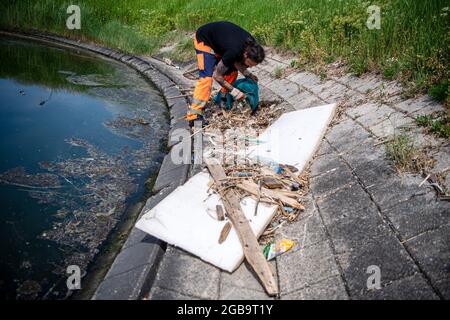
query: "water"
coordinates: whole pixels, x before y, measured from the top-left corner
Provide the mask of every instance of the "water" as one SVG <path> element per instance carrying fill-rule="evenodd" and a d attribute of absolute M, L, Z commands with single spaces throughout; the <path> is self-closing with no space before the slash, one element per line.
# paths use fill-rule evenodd
<path fill-rule="evenodd" d="M 166 108 L 163 100 L 156 88 L 141 77 L 133 70 L 119 63 L 85 53 L 7 37 L 0 37 L 0 191 L 0 297 L 8 299 L 47 299 L 64 298 L 68 292 L 65 286 L 67 265 L 78 265 L 84 274 L 112 229 L 122 219 L 129 205 L 145 192 L 144 181 L 156 173 L 164 155 L 164 148 L 169 128 Z"/>

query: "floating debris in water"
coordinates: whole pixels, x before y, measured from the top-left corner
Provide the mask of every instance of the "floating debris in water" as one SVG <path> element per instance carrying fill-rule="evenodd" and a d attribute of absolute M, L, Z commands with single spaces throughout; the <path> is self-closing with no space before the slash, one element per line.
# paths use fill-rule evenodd
<path fill-rule="evenodd" d="M 41 291 L 41 287 L 39 283 L 35 281 L 31 280 L 25 280 L 20 286 L 17 290 L 18 298 L 18 299 L 31 300 L 36 299 Z"/>
<path fill-rule="evenodd" d="M 27 174 L 24 167 L 17 167 L 0 174 L 0 183 L 9 184 L 29 188 L 57 188 L 61 187 L 58 176 L 54 174 L 49 173 Z"/>
<path fill-rule="evenodd" d="M 52 225 L 51 229 L 42 232 L 38 238 L 53 241 L 63 246 L 68 252 L 63 265 L 78 265 L 81 270 L 86 270 L 88 264 L 95 256 L 99 252 L 99 248 L 120 219 L 126 210 L 128 197 L 137 191 L 138 180 L 144 172 L 157 170 L 162 160 L 164 154 L 154 155 L 155 147 L 161 143 L 166 137 L 167 131 L 155 132 L 150 121 L 145 120 L 143 116 L 130 118 L 123 116 L 119 116 L 104 125 L 119 134 L 142 141 L 142 148 L 132 149 L 125 147 L 117 154 L 110 155 L 83 139 L 73 137 L 64 141 L 71 146 L 85 149 L 87 156 L 79 158 L 72 158 L 57 162 L 43 161 L 39 163 L 39 167 L 47 172 L 27 173 L 23 167 L 14 168 L 0 174 L 0 183 L 19 187 L 40 203 L 60 208 L 54 213 L 55 220 Z M 18 296 L 27 299 L 33 299 L 38 295 L 40 288 L 36 282 L 25 282 L 18 291 Z M 55 265 L 54 274 L 65 274 L 65 268 Z M 24 262 L 21 267 L 28 268 L 28 264 Z"/>

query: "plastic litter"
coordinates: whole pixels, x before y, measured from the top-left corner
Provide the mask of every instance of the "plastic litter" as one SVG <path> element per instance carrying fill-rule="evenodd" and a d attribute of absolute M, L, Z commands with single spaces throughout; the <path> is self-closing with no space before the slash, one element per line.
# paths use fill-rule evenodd
<path fill-rule="evenodd" d="M 279 255 L 283 254 L 285 252 L 289 251 L 295 244 L 295 242 L 291 240 L 286 239 L 282 239 L 275 242 L 270 242 L 272 243 L 267 244 L 263 250 L 264 255 L 268 261 Z"/>

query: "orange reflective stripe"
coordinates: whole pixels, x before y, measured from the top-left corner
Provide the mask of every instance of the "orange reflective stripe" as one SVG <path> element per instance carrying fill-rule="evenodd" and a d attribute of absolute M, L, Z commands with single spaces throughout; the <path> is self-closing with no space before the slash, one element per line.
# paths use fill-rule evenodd
<path fill-rule="evenodd" d="M 204 42 L 198 42 L 195 34 L 194 39 L 194 46 L 197 50 L 209 53 L 214 54 L 214 50 L 210 47 L 204 44 Z"/>
<path fill-rule="evenodd" d="M 186 116 L 186 120 L 189 121 L 195 120 L 197 119 L 197 115 L 195 114 L 188 113 Z"/>
<path fill-rule="evenodd" d="M 205 106 L 204 105 L 192 104 L 190 107 L 191 109 L 196 110 L 203 110 Z"/>
<path fill-rule="evenodd" d="M 203 70 L 205 69 L 204 62 L 204 57 L 202 53 L 198 53 L 200 54 L 197 54 L 197 58 L 198 66 L 199 70 Z"/>
<path fill-rule="evenodd" d="M 193 98 L 199 100 L 204 101 L 208 101 L 210 97 L 213 80 L 212 77 L 203 77 L 198 80 L 193 94 Z"/>

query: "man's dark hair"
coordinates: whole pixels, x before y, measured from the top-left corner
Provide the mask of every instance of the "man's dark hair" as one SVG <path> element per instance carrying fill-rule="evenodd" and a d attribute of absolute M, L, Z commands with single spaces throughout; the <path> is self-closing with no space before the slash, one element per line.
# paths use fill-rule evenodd
<path fill-rule="evenodd" d="M 248 58 L 259 64 L 260 63 L 265 59 L 265 53 L 263 47 L 252 38 L 248 37 L 246 41 L 244 46 L 244 50 L 247 54 Z"/>

